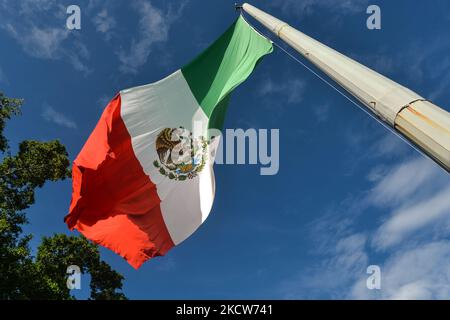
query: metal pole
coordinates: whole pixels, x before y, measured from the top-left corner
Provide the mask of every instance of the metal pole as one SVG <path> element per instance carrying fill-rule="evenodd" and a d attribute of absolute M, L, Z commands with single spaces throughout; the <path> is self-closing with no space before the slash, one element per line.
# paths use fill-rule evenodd
<path fill-rule="evenodd" d="M 434 104 L 407 88 L 378 73 L 291 27 L 286 23 L 245 2 L 241 8 L 325 73 L 348 92 L 368 108 L 382 120 L 387 123 L 419 148 L 448 172 L 450 172 L 450 113 Z"/>

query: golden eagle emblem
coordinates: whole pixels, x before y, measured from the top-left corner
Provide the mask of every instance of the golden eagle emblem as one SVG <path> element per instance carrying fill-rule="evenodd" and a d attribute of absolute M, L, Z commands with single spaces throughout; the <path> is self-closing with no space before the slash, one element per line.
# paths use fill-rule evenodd
<path fill-rule="evenodd" d="M 153 162 L 154 166 L 158 168 L 160 173 L 166 176 L 170 179 L 183 181 L 187 179 L 191 179 L 197 176 L 198 174 L 205 166 L 207 157 L 206 152 L 208 145 L 207 140 L 202 137 L 193 139 L 192 134 L 187 130 L 182 127 L 177 128 L 165 128 L 157 136 L 155 144 L 158 159 Z"/>

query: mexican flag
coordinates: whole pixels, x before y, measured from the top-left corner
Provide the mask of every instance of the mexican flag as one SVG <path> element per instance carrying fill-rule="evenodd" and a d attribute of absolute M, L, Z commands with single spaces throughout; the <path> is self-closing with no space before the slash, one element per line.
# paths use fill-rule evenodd
<path fill-rule="evenodd" d="M 147 260 L 155 256 L 163 255 L 188 237 L 205 221 L 213 205 L 215 186 L 212 155 L 209 149 L 213 143 L 206 132 L 210 128 L 221 128 L 232 91 L 249 76 L 262 57 L 273 50 L 272 43 L 253 29 L 243 18 L 239 17 L 228 30 L 201 54 L 186 66 L 157 82 L 120 91 L 107 106 L 93 131 L 73 164 L 73 190 L 70 211 L 65 220 L 71 230 L 76 229 L 89 239 L 112 250 L 126 259 L 134 268 L 138 268 Z"/>

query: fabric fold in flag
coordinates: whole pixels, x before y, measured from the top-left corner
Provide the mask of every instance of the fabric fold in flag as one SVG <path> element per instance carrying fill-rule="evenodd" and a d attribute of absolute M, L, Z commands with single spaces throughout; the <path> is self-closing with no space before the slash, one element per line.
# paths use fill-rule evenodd
<path fill-rule="evenodd" d="M 165 78 L 157 82 L 120 91 L 105 109 L 99 121 L 73 164 L 73 191 L 69 213 L 64 219 L 71 230 L 76 229 L 87 238 L 112 250 L 126 259 L 134 268 L 138 268 L 148 259 L 165 254 L 192 234 L 207 218 L 212 207 L 215 193 L 212 148 L 216 143 L 208 138 L 207 130 L 213 127 L 221 130 L 231 93 L 241 83 L 247 79 L 262 57 L 272 52 L 272 43 L 253 29 L 243 18 L 239 17 L 228 30 L 192 62 Z M 200 124 L 201 134 L 192 135 L 194 127 Z"/>

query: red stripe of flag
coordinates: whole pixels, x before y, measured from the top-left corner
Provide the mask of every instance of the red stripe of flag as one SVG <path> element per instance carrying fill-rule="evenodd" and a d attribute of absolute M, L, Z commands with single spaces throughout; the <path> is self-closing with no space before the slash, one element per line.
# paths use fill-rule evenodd
<path fill-rule="evenodd" d="M 69 214 L 64 218 L 70 229 L 76 229 L 89 239 L 112 250 L 126 259 L 136 270 L 147 260 L 155 256 L 164 255 L 174 244 L 170 237 L 161 213 L 160 202 L 155 185 L 144 172 L 141 165 L 135 155 L 131 143 L 131 138 L 120 115 L 121 105 L 121 96 L 117 95 L 106 108 L 97 125 L 78 156 L 74 162 L 72 171 L 73 187 L 72 199 Z"/>

